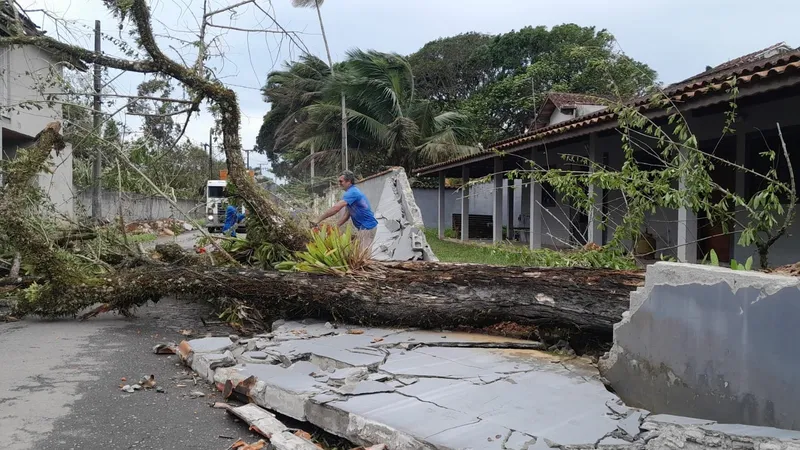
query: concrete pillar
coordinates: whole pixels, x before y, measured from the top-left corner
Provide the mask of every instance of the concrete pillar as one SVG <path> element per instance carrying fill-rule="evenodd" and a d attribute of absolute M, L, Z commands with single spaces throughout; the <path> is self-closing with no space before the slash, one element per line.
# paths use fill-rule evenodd
<path fill-rule="evenodd" d="M 542 216 L 541 205 L 542 193 L 541 184 L 532 179 L 528 187 L 530 190 L 529 202 L 530 214 L 530 229 L 529 248 L 532 250 L 542 248 Z"/>
<path fill-rule="evenodd" d="M 469 182 L 470 178 L 468 166 L 462 166 L 462 187 L 461 210 L 461 240 L 466 242 L 469 238 Z"/>
<path fill-rule="evenodd" d="M 677 256 L 679 261 L 686 263 L 697 263 L 697 240 L 698 230 L 696 213 L 692 210 L 682 206 L 678 211 Z M 681 178 L 679 182 L 679 189 L 682 190 L 686 189 L 685 179 Z M 680 153 L 684 154 L 690 150 L 682 149 Z"/>
<path fill-rule="evenodd" d="M 588 210 L 587 243 L 593 243 L 602 246 L 603 244 L 601 225 L 602 219 L 603 197 L 603 189 L 591 184 L 588 187 L 588 196 L 593 199 L 592 207 Z M 589 139 L 589 160 L 595 164 L 599 162 L 597 144 L 598 137 L 596 133 L 591 133 Z M 594 172 L 594 167 L 590 166 L 590 171 Z"/>
<path fill-rule="evenodd" d="M 743 129 L 744 123 L 737 123 L 736 130 L 736 158 L 735 163 L 741 166 L 747 167 L 746 147 L 746 131 Z M 735 176 L 735 191 L 738 196 L 745 198 L 746 192 L 746 173 L 741 170 L 737 170 Z M 743 260 L 747 258 L 742 258 L 736 253 L 744 251 L 737 245 L 741 237 L 742 227 L 738 223 L 734 223 L 735 231 L 731 257 L 738 260 Z M 739 219 L 744 213 L 744 208 L 740 207 L 736 207 L 736 218 Z"/>
<path fill-rule="evenodd" d="M 515 188 L 514 190 L 515 182 L 514 178 L 507 181 L 507 185 L 506 189 L 507 197 L 507 220 L 508 224 L 507 229 L 507 234 L 506 238 L 510 241 L 514 239 L 514 219 L 515 213 L 514 209 L 515 197 Z"/>
<path fill-rule="evenodd" d="M 503 207 L 503 173 L 502 175 L 503 163 L 501 157 L 494 157 L 494 166 L 493 213 L 493 242 L 497 243 L 501 242 L 503 238 L 502 233 L 502 227 L 503 221 L 502 217 Z"/>
<path fill-rule="evenodd" d="M 437 220 L 438 230 L 438 235 L 440 239 L 444 239 L 445 235 L 445 172 L 439 172 L 438 197 L 438 216 Z"/>

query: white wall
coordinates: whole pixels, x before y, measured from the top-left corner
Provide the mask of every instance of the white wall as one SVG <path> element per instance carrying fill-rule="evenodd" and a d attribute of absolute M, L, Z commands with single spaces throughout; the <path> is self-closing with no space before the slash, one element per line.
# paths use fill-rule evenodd
<path fill-rule="evenodd" d="M 62 109 L 60 104 L 46 105 L 44 94 L 59 92 L 59 88 L 49 85 L 61 76 L 62 70 L 60 65 L 55 63 L 49 54 L 33 46 L 21 46 L 8 50 L 7 61 L 8 68 L 0 68 L 2 74 L 8 78 L 8 93 L 7 104 L 12 110 L 3 112 L 0 121 L 3 127 L 28 136 L 33 137 L 49 123 L 60 118 Z M 35 102 L 35 106 L 24 108 L 19 106 L 27 102 Z"/>
<path fill-rule="evenodd" d="M 61 65 L 55 63 L 49 54 L 33 46 L 18 46 L 0 50 L 0 105 L 7 107 L 0 110 L 0 133 L 5 129 L 27 136 L 29 141 L 16 144 L 4 142 L 0 146 L 7 155 L 16 155 L 16 145 L 23 146 L 31 145 L 35 136 L 49 123 L 61 119 L 61 104 L 45 104 L 46 95 L 61 91 L 57 83 L 60 79 L 62 71 Z M 71 145 L 58 154 L 51 153 L 51 173 L 41 173 L 38 180 L 40 188 L 48 195 L 57 212 L 69 218 L 73 217 L 73 196 L 72 169 L 73 163 Z M 57 101 L 62 99 L 56 96 Z"/>
<path fill-rule="evenodd" d="M 59 152 L 58 156 L 54 150 L 51 154 L 50 165 L 52 173 L 44 172 L 39 174 L 38 180 L 40 188 L 48 195 L 54 206 L 57 213 L 71 219 L 74 214 L 74 197 L 72 177 L 73 162 L 72 149 L 71 144 L 67 144 L 66 148 Z"/>

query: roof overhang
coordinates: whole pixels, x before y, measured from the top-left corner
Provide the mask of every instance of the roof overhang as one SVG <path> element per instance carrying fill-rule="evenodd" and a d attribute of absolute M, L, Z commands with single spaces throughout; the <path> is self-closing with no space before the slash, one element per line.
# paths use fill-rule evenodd
<path fill-rule="evenodd" d="M 701 108 L 715 104 L 730 101 L 729 89 L 735 84 L 739 90 L 738 99 L 800 84 L 800 52 L 796 52 L 741 70 L 739 74 L 727 74 L 723 77 L 704 79 L 665 93 L 683 111 Z M 458 167 L 479 163 L 509 153 L 515 153 L 531 148 L 607 130 L 615 129 L 617 125 L 617 117 L 615 111 L 606 109 L 494 144 L 490 150 L 482 153 L 424 167 L 417 171 L 415 175 L 422 176 L 436 174 L 443 171 L 451 171 Z M 652 119 L 668 115 L 667 110 L 651 108 L 649 99 L 641 98 L 627 105 L 635 108 Z"/>

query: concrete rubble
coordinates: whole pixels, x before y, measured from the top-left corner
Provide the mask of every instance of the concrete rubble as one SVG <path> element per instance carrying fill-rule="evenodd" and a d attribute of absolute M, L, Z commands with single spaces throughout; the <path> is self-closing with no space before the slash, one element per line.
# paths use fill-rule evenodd
<path fill-rule="evenodd" d="M 358 186 L 368 199 L 378 222 L 378 226 L 372 249 L 372 258 L 381 261 L 439 261 L 428 245 L 424 233 L 425 229 L 421 212 L 415 201 L 410 183 L 402 167 L 395 167 L 386 171 L 358 181 Z"/>
<path fill-rule="evenodd" d="M 596 368 L 582 358 L 557 356 L 521 346 L 525 341 L 472 334 L 391 329 L 362 329 L 360 334 L 353 334 L 351 329 L 318 322 L 275 322 L 273 332 L 234 342 L 228 337 L 205 338 L 181 342 L 177 352 L 185 363 L 226 395 L 236 393 L 273 412 L 310 423 L 358 445 L 386 444 L 389 449 L 572 449 L 605 448 L 634 449 L 683 449 L 722 448 L 800 450 L 800 433 L 771 428 L 724 425 L 711 421 L 664 415 L 650 415 L 647 411 L 628 407 L 604 387 Z M 281 428 L 268 418 L 267 423 Z"/>

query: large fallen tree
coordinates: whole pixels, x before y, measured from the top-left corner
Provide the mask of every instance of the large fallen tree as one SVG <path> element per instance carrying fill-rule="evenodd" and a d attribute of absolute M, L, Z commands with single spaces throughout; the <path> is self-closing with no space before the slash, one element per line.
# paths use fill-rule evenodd
<path fill-rule="evenodd" d="M 242 304 L 268 319 L 310 317 L 370 325 L 410 326 L 427 328 L 482 327 L 502 322 L 551 327 L 563 327 L 585 333 L 607 335 L 627 308 L 629 294 L 644 281 L 640 273 L 599 269 L 563 268 L 540 269 L 475 265 L 422 263 L 382 264 L 372 271 L 357 275 L 325 275 L 210 266 L 207 257 L 185 253 L 175 244 L 157 247 L 159 259 L 137 259 L 137 267 L 122 263 L 115 269 L 92 274 L 87 263 L 74 259 L 69 252 L 49 242 L 25 218 L 38 213 L 37 208 L 25 200 L 35 191 L 30 182 L 40 168 L 46 165 L 50 149 L 63 147 L 61 137 L 53 130 L 45 130 L 36 145 L 21 151 L 21 156 L 9 166 L 12 171 L 0 202 L 0 222 L 12 226 L 5 229 L 6 238 L 41 278 L 41 283 L 20 282 L 21 293 L 14 313 L 48 316 L 74 315 L 98 303 L 104 305 L 100 310 L 114 310 L 125 313 L 136 307 L 171 294 L 209 300 L 225 298 Z"/>
<path fill-rule="evenodd" d="M 424 264 L 385 264 L 360 275 L 319 275 L 212 266 L 209 257 L 187 254 L 171 246 L 161 247 L 159 258 L 152 259 L 119 245 L 112 260 L 96 254 L 87 254 L 51 239 L 33 219 L 41 215 L 40 197 L 32 182 L 37 173 L 46 170 L 51 150 L 65 147 L 57 129 L 45 128 L 34 145 L 24 149 L 5 168 L 9 175 L 0 198 L 0 245 L 20 256 L 27 277 L 0 280 L 4 290 L 15 289 L 14 315 L 76 316 L 87 308 L 101 304 L 94 312 L 111 310 L 126 314 L 136 307 L 169 295 L 212 300 L 224 299 L 254 311 L 265 319 L 311 317 L 369 325 L 413 326 L 426 328 L 483 327 L 501 322 L 552 327 L 606 335 L 628 305 L 628 294 L 644 281 L 639 273 L 598 269 L 536 269 L 470 265 Z M 203 75 L 202 56 L 195 67 L 182 66 L 166 57 L 155 42 L 150 24 L 149 9 L 144 0 L 125 1 L 123 15 L 131 18 L 149 60 L 125 61 L 64 44 L 45 36 L 16 35 L 0 39 L 0 46 L 30 44 L 87 62 L 125 70 L 166 75 L 182 82 L 197 104 L 207 98 L 217 108 L 230 177 L 243 201 L 250 207 L 250 239 L 289 251 L 302 249 L 309 233 L 290 219 L 245 175 L 239 135 L 239 109 L 235 94 L 220 82 Z"/>

